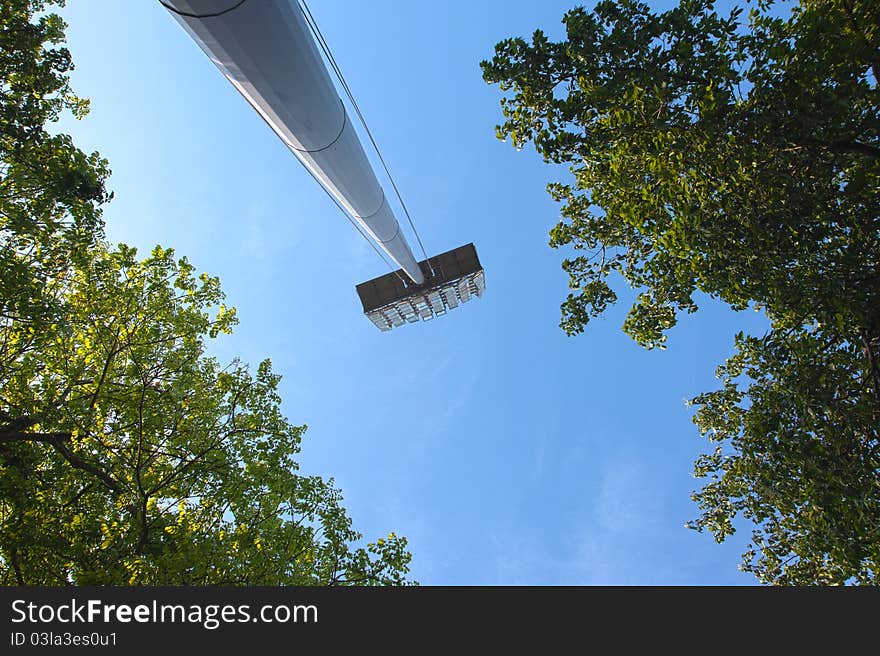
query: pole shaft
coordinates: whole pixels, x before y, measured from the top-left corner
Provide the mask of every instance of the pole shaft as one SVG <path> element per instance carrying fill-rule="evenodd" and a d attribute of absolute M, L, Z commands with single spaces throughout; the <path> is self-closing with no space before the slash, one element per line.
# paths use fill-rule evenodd
<path fill-rule="evenodd" d="M 335 87 L 298 4 L 292 0 L 161 0 L 170 11 L 229 81 L 245 98 L 280 138 L 378 244 L 416 284 L 424 283 L 424 276 L 404 236 Z"/>

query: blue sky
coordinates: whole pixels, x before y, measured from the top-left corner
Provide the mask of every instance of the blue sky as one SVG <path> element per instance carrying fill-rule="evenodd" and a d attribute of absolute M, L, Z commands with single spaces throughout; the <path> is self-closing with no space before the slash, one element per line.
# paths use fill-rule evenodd
<path fill-rule="evenodd" d="M 388 270 L 289 152 L 157 1 L 72 0 L 61 12 L 69 24 L 68 43 L 77 66 L 72 78 L 76 91 L 92 100 L 92 112 L 82 123 L 66 119 L 61 126 L 85 150 L 97 149 L 110 160 L 115 198 L 105 211 L 108 238 L 149 250 L 156 244 L 173 247 L 199 269 L 220 277 L 230 303 L 238 309 L 241 325 L 211 348 L 223 361 L 238 356 L 254 365 L 267 356 L 283 378 L 284 409 L 293 422 L 309 424 L 300 460 L 304 472 L 335 477 L 357 529 L 371 540 L 393 531 L 410 538 L 413 577 L 424 584 L 749 584 L 755 580 L 737 570 L 749 526 L 723 545 L 682 527 L 698 513 L 689 495 L 700 483 L 691 477 L 692 461 L 707 446 L 697 433 L 684 400 L 716 386 L 714 367 L 730 354 L 736 330 L 762 331 L 765 321 L 753 312 L 735 314 L 710 301 L 671 332 L 667 351 L 645 352 L 619 330 L 633 293 L 620 289 L 621 302 L 579 337 L 569 338 L 558 328 L 559 304 L 568 290 L 560 252 L 547 247 L 548 231 L 558 221 L 558 207 L 545 192 L 545 183 L 565 172 L 545 166 L 532 149 L 519 152 L 494 138 L 499 92 L 482 81 L 478 62 L 491 56 L 496 41 L 542 28 L 552 37 L 562 36 L 561 16 L 574 4 L 557 0 L 426 3 L 393 1 L 312 0 L 311 8 L 382 149 L 430 253 L 474 241 L 486 271 L 487 294 L 438 320 L 381 334 L 363 315 L 353 286 Z"/>

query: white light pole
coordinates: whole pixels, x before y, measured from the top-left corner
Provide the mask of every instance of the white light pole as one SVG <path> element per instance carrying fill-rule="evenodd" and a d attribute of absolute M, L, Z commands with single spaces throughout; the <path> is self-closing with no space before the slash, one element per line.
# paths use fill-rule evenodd
<path fill-rule="evenodd" d="M 425 282 L 424 276 L 402 232 L 329 75 L 302 11 L 295 0 L 161 0 L 218 68 L 301 161 L 378 244 L 418 286 Z"/>

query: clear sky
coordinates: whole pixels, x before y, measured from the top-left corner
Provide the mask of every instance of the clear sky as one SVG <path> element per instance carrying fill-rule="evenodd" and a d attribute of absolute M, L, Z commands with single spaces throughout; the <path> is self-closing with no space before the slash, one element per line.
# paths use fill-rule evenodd
<path fill-rule="evenodd" d="M 544 189 L 558 175 L 531 150 L 519 152 L 494 137 L 500 92 L 482 82 L 478 62 L 491 56 L 496 41 L 542 28 L 552 37 L 562 36 L 561 16 L 574 3 L 557 0 L 453 0 L 449 2 L 314 0 L 309 4 L 371 127 L 430 252 L 439 252 L 473 241 L 485 266 L 487 294 L 439 319 L 381 333 L 362 315 L 354 285 L 388 270 L 308 174 L 157 1 L 71 0 L 61 12 L 69 24 L 68 40 L 77 68 L 72 77 L 76 91 L 92 100 L 92 113 L 83 121 L 62 123 L 83 150 L 98 150 L 110 160 L 115 198 L 105 211 L 108 239 L 137 246 L 145 255 L 156 243 L 173 247 L 201 270 L 220 277 L 230 303 L 238 309 L 241 325 L 211 348 L 223 361 L 238 356 L 254 365 L 267 356 L 283 378 L 281 392 L 289 419 L 309 425 L 300 459 L 303 471 L 334 477 L 357 529 L 371 540 L 394 531 L 410 538 L 413 577 L 424 584 L 749 584 L 755 580 L 737 569 L 749 526 L 723 546 L 682 526 L 698 512 L 689 495 L 700 483 L 691 476 L 693 458 L 708 447 L 691 422 L 685 399 L 717 386 L 713 368 L 732 352 L 733 334 L 740 329 L 762 331 L 765 324 L 755 312 L 735 314 L 710 301 L 671 332 L 667 351 L 644 351 L 619 330 L 633 293 L 620 289 L 621 303 L 573 339 L 558 329 L 559 304 L 567 292 L 567 278 L 559 266 L 566 253 L 548 248 L 548 232 L 558 220 L 558 208 Z"/>

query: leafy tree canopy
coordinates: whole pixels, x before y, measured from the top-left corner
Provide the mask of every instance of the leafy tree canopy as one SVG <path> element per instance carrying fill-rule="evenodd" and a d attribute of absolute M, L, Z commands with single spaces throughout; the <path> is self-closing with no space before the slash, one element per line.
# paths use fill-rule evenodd
<path fill-rule="evenodd" d="M 69 110 L 79 119 L 88 112 L 88 102 L 73 95 L 67 75 L 73 68 L 69 51 L 62 46 L 65 25 L 58 15 L 44 12 L 47 3 L 37 0 L 5 0 L 0 7 L 0 322 L 29 322 L 35 339 L 64 314 L 53 296 L 70 265 L 85 257 L 89 247 L 101 239 L 100 205 L 111 197 L 103 186 L 109 173 L 106 162 L 96 153 L 87 155 L 74 146 L 69 136 L 49 133 L 47 126 L 58 119 L 62 111 Z M 0 352 L 0 370 L 10 366 L 16 355 L 4 347 Z"/>
<path fill-rule="evenodd" d="M 497 44 L 493 60 L 481 62 L 484 78 L 505 92 L 498 135 L 519 147 L 531 142 L 547 162 L 570 164 L 572 182 L 549 184 L 550 194 L 562 204 L 562 219 L 549 235 L 552 247 L 572 247 L 575 256 L 563 261 L 572 291 L 562 305 L 562 329 L 574 335 L 618 299 L 612 283 L 619 278 L 640 291 L 623 329 L 646 348 L 660 347 L 682 313 L 696 312 L 698 290 L 741 310 L 753 306 L 766 312 L 773 329 L 762 338 L 738 336 L 736 356 L 719 370 L 724 389 L 697 397 L 697 425 L 719 448 L 697 463 L 696 475 L 712 479 L 696 497 L 703 515 L 690 526 L 711 531 L 719 541 L 734 531 L 733 518 L 740 513 L 755 522 L 754 549 L 745 555 L 744 567 L 768 583 L 876 582 L 880 576 L 880 435 L 880 373 L 877 362 L 880 334 L 880 4 L 866 0 L 805 0 L 789 10 L 766 0 L 721 16 L 710 0 L 684 0 L 668 12 L 654 12 L 647 4 L 624 0 L 571 10 L 565 16 L 566 38 L 556 43 L 537 30 L 530 41 L 515 37 Z"/>
<path fill-rule="evenodd" d="M 297 474 L 296 459 L 305 427 L 291 425 L 280 411 L 279 380 L 267 359 L 253 372 L 236 360 L 224 367 L 204 354 L 205 338 L 229 331 L 235 322 L 235 312 L 223 305 L 218 279 L 195 274 L 191 264 L 158 247 L 142 262 L 133 249 L 122 245 L 116 250 L 93 249 L 93 260 L 69 281 L 68 325 L 47 348 L 24 356 L 13 380 L 3 389 L 4 401 L 23 422 L 0 438 L 0 582 L 39 584 L 175 584 L 278 585 L 403 583 L 409 560 L 405 539 L 392 535 L 361 549 L 352 545 L 360 539 L 341 505 L 341 496 L 330 480 Z"/>

